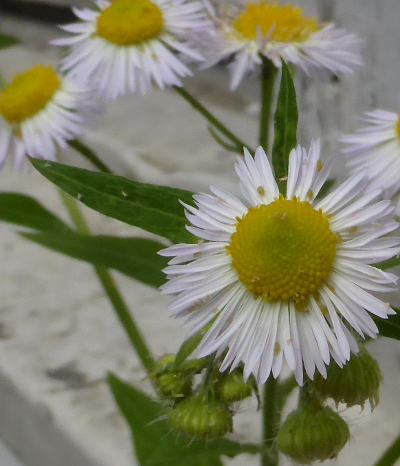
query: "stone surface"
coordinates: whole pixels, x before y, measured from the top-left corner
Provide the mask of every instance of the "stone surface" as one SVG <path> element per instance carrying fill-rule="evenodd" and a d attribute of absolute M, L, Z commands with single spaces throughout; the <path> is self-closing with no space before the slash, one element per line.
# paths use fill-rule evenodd
<path fill-rule="evenodd" d="M 24 461 L 27 466 L 126 466 L 134 464 L 129 433 L 110 396 L 104 378 L 110 370 L 135 384 L 149 389 L 145 376 L 105 298 L 89 265 L 76 262 L 26 242 L 8 225 L 0 225 L 0 256 L 3 267 L 0 284 L 0 435 Z M 232 164 L 234 157 L 218 147 L 210 137 L 203 120 L 171 91 L 163 92 L 155 91 L 145 98 L 134 96 L 113 102 L 85 135 L 86 139 L 117 172 L 140 180 L 204 191 L 210 183 L 235 190 Z M 365 52 L 367 67 L 352 79 L 310 85 L 301 77 L 298 82 L 299 97 L 303 111 L 302 137 L 307 143 L 310 136 L 323 137 L 327 154 L 337 146 L 334 140 L 340 130 L 349 130 L 353 124 L 353 116 L 375 105 L 392 107 L 400 68 L 397 25 L 400 4 L 394 0 L 367 0 L 354 0 L 351 4 L 327 0 L 317 3 L 307 2 L 311 10 L 322 9 L 325 16 L 338 18 L 339 22 L 367 37 Z M 397 342 L 381 339 L 370 347 L 381 364 L 385 377 L 380 404 L 372 415 L 356 408 L 341 413 L 350 423 L 353 438 L 337 461 L 325 463 L 339 466 L 372 464 L 379 454 L 399 432 L 398 399 L 400 349 Z M 226 71 L 220 68 L 200 73 L 186 85 L 204 101 L 245 140 L 255 145 L 257 117 L 250 111 L 257 99 L 256 79 L 248 79 L 237 94 L 228 94 Z M 115 273 L 124 295 L 156 355 L 176 350 L 183 337 L 180 322 L 169 319 L 165 311 L 166 300 L 154 290 Z M 0 31 L 18 34 L 24 40 L 21 46 L 0 53 L 0 70 L 8 77 L 33 63 L 56 61 L 58 50 L 46 48 L 47 40 L 60 34 L 55 30 L 10 17 L 2 17 Z M 10 165 L 0 173 L 1 190 L 26 192 L 66 219 L 61 203 L 53 186 L 27 167 L 22 174 L 16 174 Z M 254 403 L 242 405 L 235 419 L 235 438 L 241 441 L 257 441 L 260 434 L 259 418 Z M 95 232 L 125 235 L 139 233 L 134 229 L 84 209 Z M 258 464 L 258 459 L 248 456 L 242 456 L 225 463 L 237 466 Z M 64 154 L 64 160 L 77 164 L 82 163 L 75 154 Z M 338 173 L 343 169 L 339 160 L 336 169 Z"/>

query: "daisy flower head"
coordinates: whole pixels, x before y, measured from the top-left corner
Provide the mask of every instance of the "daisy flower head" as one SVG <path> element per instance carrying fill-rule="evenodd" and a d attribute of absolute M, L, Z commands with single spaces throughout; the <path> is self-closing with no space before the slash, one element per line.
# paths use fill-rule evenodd
<path fill-rule="evenodd" d="M 203 59 L 196 50 L 188 45 L 186 38 L 191 31 L 197 31 L 210 26 L 202 2 L 193 0 L 97 0 L 95 9 L 72 9 L 80 21 L 60 27 L 73 35 L 52 41 L 52 45 L 69 46 L 69 51 L 62 63 L 62 69 L 75 77 L 85 81 L 91 81 L 107 99 L 113 99 L 120 95 L 138 90 L 143 94 L 149 90 L 153 81 L 162 89 L 166 86 L 181 85 L 180 78 L 191 75 L 191 72 L 181 58 L 192 61 L 199 61 Z M 173 52 L 179 52 L 179 57 Z"/>
<path fill-rule="evenodd" d="M 36 65 L 21 73 L 16 74 L 11 82 L 0 91 L 0 166 L 4 163 L 8 154 L 14 157 L 16 166 L 20 168 L 26 154 L 51 160 L 55 160 L 58 147 L 63 149 L 67 147 L 66 141 L 74 138 L 81 133 L 82 125 L 93 109 L 92 93 L 69 77 L 62 76 L 53 66 Z"/>
<path fill-rule="evenodd" d="M 352 134 L 345 135 L 340 139 L 344 144 L 343 152 L 347 157 L 346 164 L 353 173 L 363 171 L 369 182 L 369 189 L 373 189 L 380 188 L 385 191 L 385 197 L 390 198 L 400 190 L 400 113 L 398 114 L 383 110 L 375 110 L 366 113 L 363 119 L 365 125 Z"/>
<path fill-rule="evenodd" d="M 358 349 L 355 334 L 375 338 L 379 330 L 370 314 L 385 318 L 394 312 L 389 305 L 374 296 L 372 292 L 385 292 L 394 290 L 397 277 L 369 265 L 388 259 L 400 251 L 400 237 L 386 236 L 398 227 L 390 217 L 393 208 L 388 200 L 376 201 L 381 191 L 364 194 L 367 181 L 360 175 L 353 175 L 321 200 L 316 197 L 327 179 L 332 162 L 323 164 L 320 159 L 320 144 L 314 141 L 308 151 L 300 146 L 291 151 L 286 196 L 281 195 L 265 152 L 258 147 L 254 160 L 246 149 L 244 159 L 238 159 L 235 167 L 240 183 L 243 200 L 221 189 L 211 187 L 212 194 L 201 193 L 194 196 L 196 207 L 185 205 L 187 219 L 191 223 L 186 229 L 199 239 L 198 244 L 176 244 L 159 253 L 172 258 L 165 270 L 168 280 L 162 287 L 163 294 L 174 295 L 168 309 L 173 315 L 186 318 L 186 325 L 193 335 L 210 322 L 210 327 L 196 351 L 196 357 L 202 357 L 214 353 L 221 359 L 220 370 L 233 369 L 243 362 L 245 379 L 253 373 L 263 384 L 271 373 L 277 378 L 285 359 L 299 384 L 303 384 L 303 369 L 312 380 L 316 369 L 324 376 L 331 357 L 342 367 Z"/>
<path fill-rule="evenodd" d="M 262 56 L 270 60 L 277 68 L 281 68 L 281 59 L 299 68 L 307 74 L 311 74 L 314 70 L 327 70 L 335 74 L 348 74 L 353 72 L 354 68 L 362 64 L 360 53 L 360 41 L 355 34 L 349 33 L 331 23 L 322 23 L 312 16 L 305 16 L 302 8 L 290 3 L 282 5 L 277 1 L 261 0 L 254 2 L 248 2 L 244 9 L 236 6 L 228 5 L 223 6 L 218 14 L 213 15 L 216 31 L 201 35 L 206 62 L 206 66 L 211 66 L 223 59 L 233 56 L 231 90 L 236 89 L 247 72 L 257 69 L 262 62 Z"/>

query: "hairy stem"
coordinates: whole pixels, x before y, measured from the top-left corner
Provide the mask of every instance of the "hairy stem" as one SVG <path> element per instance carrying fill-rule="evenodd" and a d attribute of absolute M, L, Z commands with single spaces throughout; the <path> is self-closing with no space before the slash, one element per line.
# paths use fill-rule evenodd
<path fill-rule="evenodd" d="M 397 461 L 400 457 L 400 436 L 398 436 L 390 446 L 383 454 L 381 458 L 373 465 L 375 466 L 390 466 L 395 465 Z"/>
<path fill-rule="evenodd" d="M 247 147 L 250 151 L 250 146 L 241 140 L 236 136 L 219 120 L 210 112 L 192 95 L 188 91 L 182 87 L 174 86 L 175 91 L 185 99 L 192 107 L 206 118 L 212 126 L 231 141 L 234 145 L 238 153 L 243 153 L 243 147 Z"/>
<path fill-rule="evenodd" d="M 261 107 L 259 133 L 259 143 L 267 152 L 269 148 L 269 136 L 270 122 L 272 110 L 272 105 L 276 68 L 268 58 L 262 57 L 261 91 Z"/>
<path fill-rule="evenodd" d="M 278 382 L 271 374 L 264 387 L 263 404 L 263 432 L 261 466 L 278 466 L 278 452 L 275 445 L 275 440 L 279 427 L 280 415 L 278 399 L 279 392 L 278 387 Z"/>
<path fill-rule="evenodd" d="M 154 366 L 154 360 L 150 350 L 146 343 L 142 334 L 130 312 L 128 307 L 123 298 L 113 278 L 105 267 L 94 266 L 95 271 L 112 306 L 117 316 L 141 362 L 149 374 Z M 62 200 L 78 232 L 84 234 L 91 234 L 88 225 L 77 204 L 73 198 L 61 191 L 60 192 Z"/>
<path fill-rule="evenodd" d="M 99 157 L 96 153 L 81 141 L 78 138 L 73 140 L 67 141 L 70 147 L 77 151 L 78 153 L 91 162 L 93 166 L 97 168 L 101 171 L 107 173 L 112 173 L 112 171 Z"/>

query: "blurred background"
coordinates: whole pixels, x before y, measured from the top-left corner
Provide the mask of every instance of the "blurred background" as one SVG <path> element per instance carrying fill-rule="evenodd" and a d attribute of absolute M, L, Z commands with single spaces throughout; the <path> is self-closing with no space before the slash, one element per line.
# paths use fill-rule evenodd
<path fill-rule="evenodd" d="M 0 436 L 17 458 L 13 460 L 5 448 L 0 446 L 0 466 L 126 466 L 134 464 L 130 436 L 114 405 L 104 380 L 107 371 L 112 370 L 122 377 L 146 386 L 145 376 L 97 283 L 90 266 L 39 248 L 19 237 L 11 226 L 1 224 L 0 233 Z M 204 121 L 172 92 L 155 90 L 144 98 L 135 95 L 112 102 L 85 133 L 84 140 L 119 174 L 143 181 L 205 191 L 210 183 L 237 190 L 233 173 L 234 156 L 220 148 L 209 135 Z M 314 14 L 325 20 L 332 20 L 363 38 L 365 67 L 353 76 L 339 79 L 329 76 L 321 82 L 311 81 L 298 73 L 296 81 L 300 110 L 300 140 L 308 145 L 311 137 L 322 137 L 325 156 L 338 153 L 337 136 L 358 126 L 357 118 L 364 111 L 379 107 L 394 111 L 399 111 L 400 37 L 398 26 L 400 15 L 400 0 L 297 0 L 308 14 Z M 25 2 L 14 0 L 0 0 L 0 33 L 15 35 L 22 41 L 18 46 L 0 52 L 0 71 L 8 79 L 33 64 L 57 62 L 61 51 L 48 45 L 49 40 L 61 35 L 56 25 L 74 21 L 70 6 L 90 5 L 89 1 L 54 0 Z M 398 388 L 400 384 L 400 344 L 383 338 L 369 346 L 385 372 L 380 402 L 373 415 L 356 407 L 342 413 L 351 426 L 352 441 L 332 464 L 343 466 L 372 464 L 400 431 L 400 417 L 398 407 Z M 229 93 L 227 69 L 222 66 L 197 73 L 184 85 L 245 140 L 256 143 L 259 83 L 253 78 L 246 79 L 235 94 Z M 180 324 L 167 317 L 166 300 L 154 290 L 115 274 L 123 292 L 156 355 L 176 350 L 182 340 Z M 8 165 L 0 174 L 1 191 L 23 192 L 31 195 L 67 220 L 54 187 L 26 166 L 22 173 L 15 173 L 14 166 Z M 235 439 L 257 441 L 260 432 L 255 404 L 242 405 L 241 413 L 235 417 Z M 85 209 L 93 230 L 99 233 L 133 235 L 134 229 Z M 242 456 L 225 462 L 235 466 L 259 464 L 255 458 Z M 62 155 L 66 163 L 82 165 L 81 159 L 73 152 Z M 343 161 L 338 154 L 335 170 L 338 175 L 343 174 Z"/>

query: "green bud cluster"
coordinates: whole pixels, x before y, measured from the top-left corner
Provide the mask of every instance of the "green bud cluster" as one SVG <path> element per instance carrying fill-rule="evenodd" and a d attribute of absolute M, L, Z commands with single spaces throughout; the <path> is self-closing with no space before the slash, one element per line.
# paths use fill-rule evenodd
<path fill-rule="evenodd" d="M 353 355 L 348 363 L 342 369 L 335 363 L 331 363 L 328 368 L 326 380 L 321 375 L 317 375 L 312 385 L 315 392 L 320 399 L 332 398 L 337 404 L 340 402 L 344 403 L 349 407 L 356 405 L 363 406 L 368 399 L 372 409 L 376 406 L 379 401 L 379 388 L 382 377 L 378 363 L 365 348 L 360 348 L 359 355 Z"/>
<path fill-rule="evenodd" d="M 277 440 L 280 451 L 287 455 L 297 462 L 307 464 L 317 460 L 322 461 L 327 459 L 336 457 L 349 439 L 349 430 L 345 421 L 335 412 L 331 409 L 312 402 L 309 402 L 302 405 L 295 411 L 289 415 L 279 431 Z"/>

